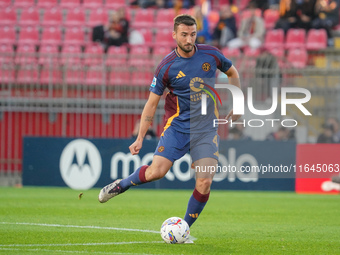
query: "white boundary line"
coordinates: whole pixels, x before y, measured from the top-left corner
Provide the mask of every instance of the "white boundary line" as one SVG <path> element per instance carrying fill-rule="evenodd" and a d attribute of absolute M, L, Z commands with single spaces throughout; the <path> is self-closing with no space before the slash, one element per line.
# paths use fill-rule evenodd
<path fill-rule="evenodd" d="M 104 245 L 117 245 L 134 244 L 138 244 L 157 243 L 164 243 L 161 241 L 131 241 L 129 242 L 119 242 L 99 243 L 77 243 L 71 244 L 73 243 L 57 244 L 16 244 L 0 245 L 0 250 L 1 249 L 3 249 L 1 247 L 47 247 L 66 246 L 85 246 Z"/>
<path fill-rule="evenodd" d="M 148 230 L 138 229 L 120 228 L 110 227 L 90 226 L 85 226 L 69 225 L 53 224 L 35 223 L 15 222 L 0 222 L 0 224 L 7 225 L 23 225 L 36 226 L 55 227 L 74 228 L 93 229 L 115 230 L 120 231 L 129 231 L 136 232 L 155 233 L 160 234 L 160 231 Z"/>

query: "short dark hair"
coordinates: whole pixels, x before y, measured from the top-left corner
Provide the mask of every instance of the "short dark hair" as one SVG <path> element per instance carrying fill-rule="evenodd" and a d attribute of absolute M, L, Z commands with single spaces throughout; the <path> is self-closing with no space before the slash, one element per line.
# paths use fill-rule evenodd
<path fill-rule="evenodd" d="M 197 25 L 196 20 L 193 16 L 186 14 L 182 14 L 177 16 L 174 18 L 174 31 L 177 31 L 177 27 L 181 24 L 183 24 L 187 26 Z"/>

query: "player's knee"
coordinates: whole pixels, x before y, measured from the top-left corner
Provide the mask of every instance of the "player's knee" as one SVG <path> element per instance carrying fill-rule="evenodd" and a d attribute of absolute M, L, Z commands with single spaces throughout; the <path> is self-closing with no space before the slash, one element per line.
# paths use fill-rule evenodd
<path fill-rule="evenodd" d="M 205 194 L 209 193 L 211 184 L 212 184 L 212 179 L 210 178 L 200 178 L 202 179 L 197 179 L 196 182 L 196 186 L 197 192 L 198 190 L 201 194 Z"/>

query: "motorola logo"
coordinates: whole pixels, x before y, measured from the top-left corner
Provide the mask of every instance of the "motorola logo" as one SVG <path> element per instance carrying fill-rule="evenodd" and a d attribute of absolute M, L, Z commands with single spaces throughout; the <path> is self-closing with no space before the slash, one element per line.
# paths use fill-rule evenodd
<path fill-rule="evenodd" d="M 102 166 L 102 162 L 100 154 L 98 150 L 94 144 L 87 140 L 83 139 L 77 139 L 70 142 L 64 149 L 61 154 L 60 161 L 60 172 L 62 177 L 64 181 L 70 188 L 80 190 L 84 190 L 92 188 L 97 182 L 101 174 Z"/>

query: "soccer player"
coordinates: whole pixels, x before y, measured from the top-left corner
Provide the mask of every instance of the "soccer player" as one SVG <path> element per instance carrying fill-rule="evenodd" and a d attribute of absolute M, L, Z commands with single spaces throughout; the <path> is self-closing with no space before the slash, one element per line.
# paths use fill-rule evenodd
<path fill-rule="evenodd" d="M 217 68 L 228 76 L 228 83 L 240 87 L 238 72 L 231 62 L 216 47 L 200 44 L 195 44 L 197 33 L 197 25 L 195 20 L 192 16 L 184 14 L 177 16 L 174 20 L 174 30 L 172 34 L 177 43 L 177 47 L 161 61 L 156 70 L 150 89 L 150 94 L 142 113 L 139 132 L 135 142 L 129 147 L 131 154 L 136 155 L 141 150 L 144 137 L 152 121 L 160 99 L 165 89 L 169 89 L 165 101 L 165 106 L 167 122 L 165 126 L 150 166 L 146 165 L 140 167 L 126 179 L 119 179 L 104 187 L 99 193 L 99 201 L 103 203 L 127 190 L 131 187 L 163 178 L 175 161 L 183 156 L 190 150 L 193 164 L 200 169 L 205 169 L 209 166 L 216 166 L 218 162 L 218 151 L 219 137 L 217 133 L 217 128 L 213 124 L 213 120 L 218 118 L 218 112 L 216 106 L 216 101 L 213 97 L 216 72 Z M 189 200 L 184 220 L 191 226 L 202 211 L 208 200 L 214 172 L 204 171 L 195 171 L 196 182 L 194 191 Z M 206 115 L 201 115 L 201 100 L 204 94 L 206 101 Z M 235 121 L 240 117 L 231 110 L 226 118 Z"/>

